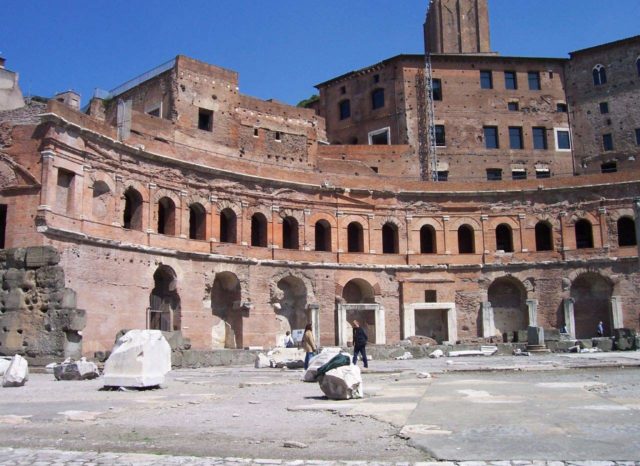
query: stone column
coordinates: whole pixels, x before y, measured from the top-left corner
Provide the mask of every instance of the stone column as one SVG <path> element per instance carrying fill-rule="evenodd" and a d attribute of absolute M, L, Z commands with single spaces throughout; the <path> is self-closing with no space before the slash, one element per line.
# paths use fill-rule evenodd
<path fill-rule="evenodd" d="M 348 343 L 346 338 L 348 333 L 345 328 L 346 322 L 347 312 L 346 314 L 346 309 L 343 304 L 337 304 L 337 317 L 338 339 L 338 346 L 344 347 Z"/>
<path fill-rule="evenodd" d="M 624 328 L 624 322 L 622 305 L 621 296 L 612 296 L 611 299 L 612 327 L 613 326 L 612 330 L 615 329 Z"/>
<path fill-rule="evenodd" d="M 564 319 L 566 328 L 569 335 L 574 339 L 576 338 L 575 325 L 574 305 L 575 301 L 573 298 L 563 298 Z"/>
<path fill-rule="evenodd" d="M 605 207 L 601 207 L 598 209 L 599 215 L 600 231 L 601 243 L 601 247 L 605 249 L 609 249 L 610 245 L 608 235 L 608 229 L 606 223 L 606 215 L 607 211 Z M 598 246 L 594 244 L 594 248 Z"/>
<path fill-rule="evenodd" d="M 490 254 L 490 252 L 486 246 L 485 235 L 486 225 L 489 219 L 488 215 L 481 215 L 480 219 L 481 221 L 481 242 L 482 240 L 481 248 L 481 252 L 483 256 L 483 263 L 486 259 L 486 255 Z M 474 245 L 474 250 L 476 249 L 475 244 Z M 475 243 L 475 234 L 474 236 L 474 241 Z M 478 252 L 476 250 L 476 255 Z"/>
<path fill-rule="evenodd" d="M 454 344 L 458 341 L 457 322 L 457 313 L 455 303 L 450 303 L 448 306 L 447 316 L 448 334 L 448 341 Z"/>
<path fill-rule="evenodd" d="M 114 201 L 112 216 L 111 220 L 112 220 L 111 224 L 114 226 L 124 227 L 124 195 L 125 191 L 124 182 L 124 178 L 120 175 L 116 174 L 114 178 L 115 178 L 115 182 Z"/>
<path fill-rule="evenodd" d="M 638 250 L 638 257 L 640 261 L 640 198 L 635 198 L 633 204 L 634 214 L 635 226 L 636 238 Z"/>
<path fill-rule="evenodd" d="M 481 306 L 482 320 L 482 334 L 483 338 L 487 338 L 494 337 L 496 332 L 494 320 L 494 314 L 493 309 L 491 303 L 487 301 L 488 302 L 482 302 Z"/>
<path fill-rule="evenodd" d="M 443 216 L 442 218 L 443 226 L 443 253 L 446 255 L 451 253 L 449 246 L 448 235 L 449 237 L 448 227 L 448 223 L 451 217 L 447 216 Z M 437 242 L 436 245 L 437 247 Z"/>
<path fill-rule="evenodd" d="M 374 240 L 374 236 L 373 221 L 375 217 L 374 214 L 367 214 L 368 221 L 367 224 L 368 245 L 368 249 L 363 252 L 371 254 L 377 254 L 378 250 L 374 245 L 380 245 L 380 253 L 382 253 L 382 248 L 381 227 L 380 230 L 376 230 L 380 233 L 375 236 L 375 243 Z"/>
<path fill-rule="evenodd" d="M 529 251 L 527 247 L 525 247 L 525 225 L 526 215 L 521 213 L 522 214 L 518 214 L 519 225 L 520 231 L 520 248 L 521 252 L 525 253 Z"/>
<path fill-rule="evenodd" d="M 176 206 L 176 209 L 179 209 L 179 216 L 178 212 L 176 216 L 179 222 L 176 226 L 176 236 L 180 236 L 178 237 L 187 239 L 189 235 L 189 209 L 187 197 L 188 193 L 185 191 L 179 191 L 180 206 Z"/>
<path fill-rule="evenodd" d="M 411 336 L 415 336 L 415 305 L 409 304 L 404 306 L 403 319 L 403 338 L 406 339 Z"/>
<path fill-rule="evenodd" d="M 308 304 L 307 308 L 309 312 L 309 320 L 312 325 L 313 332 L 314 336 L 317 346 L 321 346 L 320 337 L 320 327 L 319 308 L 319 304 Z"/>
<path fill-rule="evenodd" d="M 40 200 L 40 204 L 37 210 L 45 210 L 52 211 L 55 203 L 55 197 L 57 181 L 56 173 L 57 171 L 53 164 L 55 153 L 50 150 L 41 151 L 42 167 L 42 184 Z"/>
<path fill-rule="evenodd" d="M 385 311 L 383 305 L 378 305 L 375 311 L 376 333 L 376 344 L 386 344 L 386 332 Z"/>
<path fill-rule="evenodd" d="M 562 254 L 562 258 L 565 259 L 566 257 L 566 252 L 567 248 L 566 243 L 566 230 L 565 219 L 568 213 L 564 212 L 559 212 L 560 229 L 561 245 L 560 250 Z"/>
<path fill-rule="evenodd" d="M 528 325 L 534 327 L 538 326 L 537 321 L 537 314 L 538 300 L 533 299 L 529 299 L 525 301 L 528 309 L 528 315 L 529 321 Z"/>
<path fill-rule="evenodd" d="M 147 219 L 146 226 L 146 233 L 150 234 L 156 232 L 153 227 L 157 228 L 157 225 L 154 225 L 154 212 L 157 207 L 155 204 L 154 199 L 157 188 L 157 185 L 154 183 L 149 183 L 148 186 L 149 194 L 148 201 L 148 205 L 146 215 Z M 144 231 L 144 224 L 143 229 Z M 143 217 L 144 220 L 144 214 Z"/>
<path fill-rule="evenodd" d="M 300 249 L 306 251 L 310 251 L 314 250 L 318 246 L 315 243 L 315 234 L 313 238 L 314 245 L 311 245 L 311 239 L 307 233 L 307 228 L 314 228 L 314 226 L 308 224 L 309 220 L 311 216 L 311 209 L 303 209 L 303 220 L 302 225 L 299 225 L 299 231 L 301 232 L 302 236 L 299 242 Z"/>
<path fill-rule="evenodd" d="M 243 246 L 248 246 L 251 241 L 251 234 L 250 230 L 251 220 L 246 218 L 248 210 L 249 204 L 247 201 L 241 201 L 241 212 L 239 220 L 240 222 L 240 226 L 238 236 L 238 243 Z"/>

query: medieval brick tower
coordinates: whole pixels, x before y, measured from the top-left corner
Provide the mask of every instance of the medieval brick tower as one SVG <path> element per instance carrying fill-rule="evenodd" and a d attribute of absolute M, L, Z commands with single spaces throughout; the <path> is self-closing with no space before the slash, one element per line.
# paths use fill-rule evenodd
<path fill-rule="evenodd" d="M 430 0 L 428 11 L 424 27 L 425 51 L 432 54 L 491 54 L 490 45 L 489 22 L 487 0 Z"/>

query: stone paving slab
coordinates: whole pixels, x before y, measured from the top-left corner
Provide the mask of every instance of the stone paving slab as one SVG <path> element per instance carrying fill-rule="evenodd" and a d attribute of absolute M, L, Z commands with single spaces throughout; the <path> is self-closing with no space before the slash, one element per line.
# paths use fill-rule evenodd
<path fill-rule="evenodd" d="M 513 461 L 473 461 L 453 462 L 449 461 L 415 462 L 330 461 L 316 460 L 287 460 L 251 458 L 178 456 L 126 453 L 79 451 L 67 451 L 48 449 L 0 448 L 0 465 L 15 466 L 27 465 L 32 466 L 96 466 L 105 465 L 150 466 L 162 465 L 201 466 L 217 465 L 226 466 L 235 466 L 239 465 L 254 466 L 276 465 L 283 466 L 435 466 L 640 466 L 640 461 L 627 461 L 623 462 L 607 461 L 526 461 L 521 460 Z"/>

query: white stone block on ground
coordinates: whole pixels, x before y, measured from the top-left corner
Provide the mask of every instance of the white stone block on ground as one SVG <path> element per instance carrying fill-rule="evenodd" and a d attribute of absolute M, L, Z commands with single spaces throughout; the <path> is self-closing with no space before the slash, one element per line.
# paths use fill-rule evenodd
<path fill-rule="evenodd" d="M 308 368 L 305 372 L 302 378 L 304 382 L 317 382 L 317 370 L 322 366 L 328 362 L 334 357 L 342 352 L 340 348 L 336 347 L 325 347 L 320 353 L 315 356 L 310 360 Z"/>
<path fill-rule="evenodd" d="M 254 364 L 255 368 L 267 368 L 271 367 L 269 359 L 265 354 L 261 353 L 260 353 L 256 355 L 256 356 Z"/>
<path fill-rule="evenodd" d="M 98 378 L 100 374 L 97 366 L 95 363 L 88 361 L 84 357 L 77 361 L 69 360 L 54 366 L 54 375 L 57 380 L 88 380 Z"/>
<path fill-rule="evenodd" d="M 329 399 L 336 400 L 346 400 L 354 398 L 362 398 L 364 393 L 363 388 L 363 384 L 360 370 L 358 366 L 352 365 L 347 366 L 342 366 L 331 370 L 318 378 L 319 384 L 322 391 Z"/>
<path fill-rule="evenodd" d="M 109 358 L 105 364 L 103 381 L 104 387 L 129 387 L 140 388 L 156 386 L 164 383 L 165 376 L 171 369 L 171 347 L 159 330 L 131 330 L 118 339 Z"/>
<path fill-rule="evenodd" d="M 28 369 L 28 362 L 21 355 L 15 355 L 11 360 L 9 367 L 5 371 L 2 382 L 2 387 L 19 387 L 24 385 L 28 379 L 29 372 Z"/>
<path fill-rule="evenodd" d="M 439 358 L 444 356 L 444 352 L 441 349 L 437 349 L 428 355 L 431 358 Z"/>
<path fill-rule="evenodd" d="M 7 357 L 0 357 L 0 376 L 3 376 L 5 372 L 8 368 L 11 362 L 11 358 Z"/>
<path fill-rule="evenodd" d="M 303 349 L 295 348 L 277 348 L 268 352 L 267 356 L 269 359 L 271 367 L 276 367 L 281 368 L 286 366 L 290 368 L 299 367 L 303 367 L 305 357 L 305 353 Z"/>

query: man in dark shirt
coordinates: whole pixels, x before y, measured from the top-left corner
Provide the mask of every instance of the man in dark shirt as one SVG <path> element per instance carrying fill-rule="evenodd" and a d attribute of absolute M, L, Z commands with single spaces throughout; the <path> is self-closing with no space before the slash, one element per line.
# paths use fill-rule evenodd
<path fill-rule="evenodd" d="M 368 339 L 368 337 L 364 329 L 360 327 L 359 323 L 356 319 L 352 322 L 353 332 L 353 341 L 354 349 L 353 360 L 353 364 L 356 365 L 357 363 L 358 354 L 361 354 L 364 368 L 368 368 L 368 362 L 366 354 L 366 346 Z"/>

